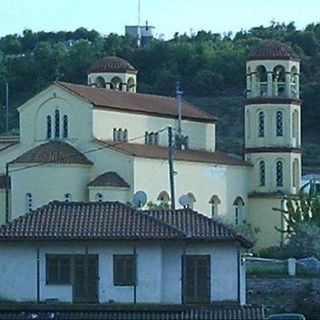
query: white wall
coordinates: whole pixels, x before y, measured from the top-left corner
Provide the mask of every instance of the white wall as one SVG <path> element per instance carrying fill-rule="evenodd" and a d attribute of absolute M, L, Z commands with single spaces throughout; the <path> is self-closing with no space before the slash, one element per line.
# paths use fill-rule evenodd
<path fill-rule="evenodd" d="M 133 254 L 134 247 L 136 247 L 137 259 L 137 303 L 181 303 L 181 258 L 183 254 L 183 244 L 177 241 L 167 242 L 123 242 L 119 241 L 115 242 L 46 242 L 42 241 L 40 248 L 40 301 L 57 298 L 61 301 L 72 302 L 72 285 L 46 285 L 46 267 L 45 262 L 46 254 L 99 254 L 99 302 L 103 303 L 111 301 L 118 303 L 133 303 L 134 299 L 133 287 L 113 286 L 113 254 Z M 10 300 L 19 301 L 35 301 L 37 289 L 36 243 L 28 242 L 1 242 L 0 247 L 0 297 Z M 218 243 L 200 243 L 187 245 L 186 254 L 211 255 L 211 300 L 219 302 L 226 301 L 237 301 L 238 297 L 237 287 L 238 283 L 237 261 L 238 257 L 236 244 Z M 240 274 L 245 275 L 240 269 Z M 242 291 L 246 290 L 243 285 Z M 243 284 L 245 279 L 241 279 Z"/>

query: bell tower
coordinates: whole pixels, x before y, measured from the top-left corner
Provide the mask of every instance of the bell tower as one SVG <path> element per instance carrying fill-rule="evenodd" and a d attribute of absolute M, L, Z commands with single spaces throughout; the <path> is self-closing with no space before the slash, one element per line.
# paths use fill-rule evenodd
<path fill-rule="evenodd" d="M 114 56 L 107 56 L 97 61 L 89 68 L 88 73 L 88 85 L 90 86 L 109 89 L 128 92 L 135 93 L 137 89 L 137 70 L 127 61 L 121 58 Z"/>
<path fill-rule="evenodd" d="M 251 210 L 251 216 L 256 214 L 260 207 L 260 215 L 268 202 L 274 207 L 280 207 L 279 199 L 283 199 L 283 196 L 297 193 L 300 187 L 301 169 L 301 101 L 299 97 L 299 84 L 300 60 L 294 51 L 289 47 L 277 41 L 267 40 L 251 52 L 247 61 L 247 97 L 245 105 L 245 159 L 253 164 L 253 173 L 251 177 L 251 196 L 254 209 Z M 265 217 L 261 218 L 255 217 L 256 223 L 260 218 L 259 227 L 264 229 L 262 221 Z M 270 217 L 277 213 L 268 211 L 264 214 Z M 280 228 L 282 221 L 274 222 Z"/>
<path fill-rule="evenodd" d="M 252 181 L 252 191 L 259 193 L 272 193 L 280 191 L 286 194 L 298 193 L 301 171 L 301 130 L 300 121 L 301 115 L 299 93 L 299 78 L 300 64 L 297 56 L 292 49 L 276 41 L 266 41 L 250 53 L 247 63 L 247 97 L 245 109 L 245 158 L 254 165 L 255 173 L 254 181 Z"/>

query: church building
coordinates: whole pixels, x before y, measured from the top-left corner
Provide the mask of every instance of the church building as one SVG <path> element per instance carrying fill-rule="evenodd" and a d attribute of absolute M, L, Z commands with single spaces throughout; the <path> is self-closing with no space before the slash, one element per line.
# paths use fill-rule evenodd
<path fill-rule="evenodd" d="M 88 85 L 56 82 L 29 100 L 18 108 L 20 120 L 20 138 L 1 138 L 0 143 L 0 222 L 5 223 L 55 200 L 66 202 L 94 202 L 117 201 L 124 203 L 132 203 L 133 196 L 140 190 L 146 193 L 148 202 L 159 205 L 172 206 L 168 156 L 168 127 L 172 128 L 175 145 L 173 157 L 175 192 L 175 207 L 180 208 L 179 199 L 188 199 L 187 206 L 208 216 L 239 227 L 246 224 L 259 228 L 257 248 L 280 244 L 284 236 L 274 228 L 283 226 L 285 220 L 272 208 L 284 206 L 284 196 L 296 193 L 300 188 L 301 165 L 301 139 L 299 85 L 299 58 L 290 48 L 276 41 L 265 41 L 250 53 L 246 66 L 247 84 L 247 97 L 245 105 L 245 154 L 243 160 L 216 150 L 216 118 L 185 101 L 181 101 L 179 114 L 179 99 L 163 96 L 138 93 L 137 71 L 129 62 L 117 57 L 105 57 L 94 63 L 88 71 Z"/>

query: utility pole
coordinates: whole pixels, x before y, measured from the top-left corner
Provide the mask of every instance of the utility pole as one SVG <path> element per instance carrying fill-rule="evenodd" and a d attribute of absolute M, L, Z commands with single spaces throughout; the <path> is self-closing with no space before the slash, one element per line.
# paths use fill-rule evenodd
<path fill-rule="evenodd" d="M 138 49 L 141 45 L 141 24 L 140 20 L 141 14 L 141 7 L 140 0 L 138 0 L 138 36 L 137 43 Z"/>
<path fill-rule="evenodd" d="M 173 157 L 173 148 L 174 148 L 173 144 L 172 127 L 169 126 L 168 129 L 168 151 L 169 171 L 170 186 L 171 196 L 171 207 L 174 211 L 175 209 L 175 193 L 174 176 Z"/>
<path fill-rule="evenodd" d="M 9 131 L 9 85 L 7 81 L 6 83 L 6 131 L 7 135 Z"/>

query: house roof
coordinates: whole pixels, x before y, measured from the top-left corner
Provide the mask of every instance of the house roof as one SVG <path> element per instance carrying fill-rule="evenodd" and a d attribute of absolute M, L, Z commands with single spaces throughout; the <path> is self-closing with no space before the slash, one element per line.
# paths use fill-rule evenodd
<path fill-rule="evenodd" d="M 298 55 L 294 52 L 292 48 L 287 45 L 275 40 L 265 40 L 258 46 L 252 50 L 248 57 L 248 60 L 290 60 L 288 59 L 295 60 L 299 60 L 299 59 Z"/>
<path fill-rule="evenodd" d="M 50 141 L 40 145 L 24 153 L 10 163 L 43 163 L 66 164 L 73 164 L 92 165 L 92 162 L 86 158 L 86 156 L 69 144 L 65 142 L 59 141 Z"/>
<path fill-rule="evenodd" d="M 120 306 L 87 304 L 82 307 L 79 304 L 75 305 L 64 305 L 61 307 L 46 305 L 40 305 L 40 307 L 34 305 L 27 308 L 18 304 L 14 304 L 12 308 L 1 307 L 0 314 L 0 319 L 10 320 L 11 319 L 17 320 L 42 319 L 62 319 L 85 320 L 91 319 L 94 320 L 104 320 L 108 319 L 117 320 L 129 319 L 132 320 L 157 320 L 161 319 L 180 320 L 188 320 L 192 319 L 203 320 L 261 320 L 265 319 L 265 310 L 263 306 L 253 305 L 223 305 L 203 306 L 199 307 L 195 306 L 146 305 L 120 305 Z"/>
<path fill-rule="evenodd" d="M 57 86 L 81 97 L 88 101 L 98 108 L 106 108 L 121 111 L 145 114 L 162 117 L 177 118 L 178 114 L 177 102 L 176 98 L 164 96 L 147 94 L 125 92 L 114 90 L 108 90 L 104 88 L 96 88 L 88 86 L 62 82 L 56 82 Z M 185 119 L 204 122 L 216 122 L 216 118 L 210 114 L 197 108 L 184 100 L 183 103 L 183 118 Z"/>
<path fill-rule="evenodd" d="M 240 166 L 251 166 L 251 164 L 245 161 L 236 158 L 224 153 L 216 151 L 214 152 L 187 149 L 185 150 L 174 150 L 174 159 L 176 160 L 196 162 L 209 163 Z M 120 143 L 111 141 L 94 140 L 99 144 L 105 145 L 107 149 L 108 148 L 127 154 L 138 157 L 150 158 L 159 159 L 168 159 L 168 148 L 166 147 L 146 144 L 124 143 Z"/>
<path fill-rule="evenodd" d="M 88 184 L 88 186 L 95 187 L 112 187 L 129 188 L 130 186 L 126 181 L 115 172 L 105 172 L 97 177 L 92 181 Z"/>
<path fill-rule="evenodd" d="M 107 56 L 98 60 L 89 68 L 88 73 L 88 74 L 92 73 L 109 72 L 131 72 L 135 73 L 137 72 L 135 68 L 126 60 L 115 56 Z"/>
<path fill-rule="evenodd" d="M 232 229 L 205 216 L 189 209 L 182 209 L 174 211 L 155 210 L 143 211 L 137 210 L 118 202 L 62 202 L 54 201 L 30 213 L 24 215 L 0 227 L 0 240 L 15 240 L 19 239 L 40 240 L 101 240 L 160 239 L 166 240 L 173 239 L 206 240 L 213 241 L 236 241 L 245 247 L 252 247 L 251 242 L 235 233 Z"/>

